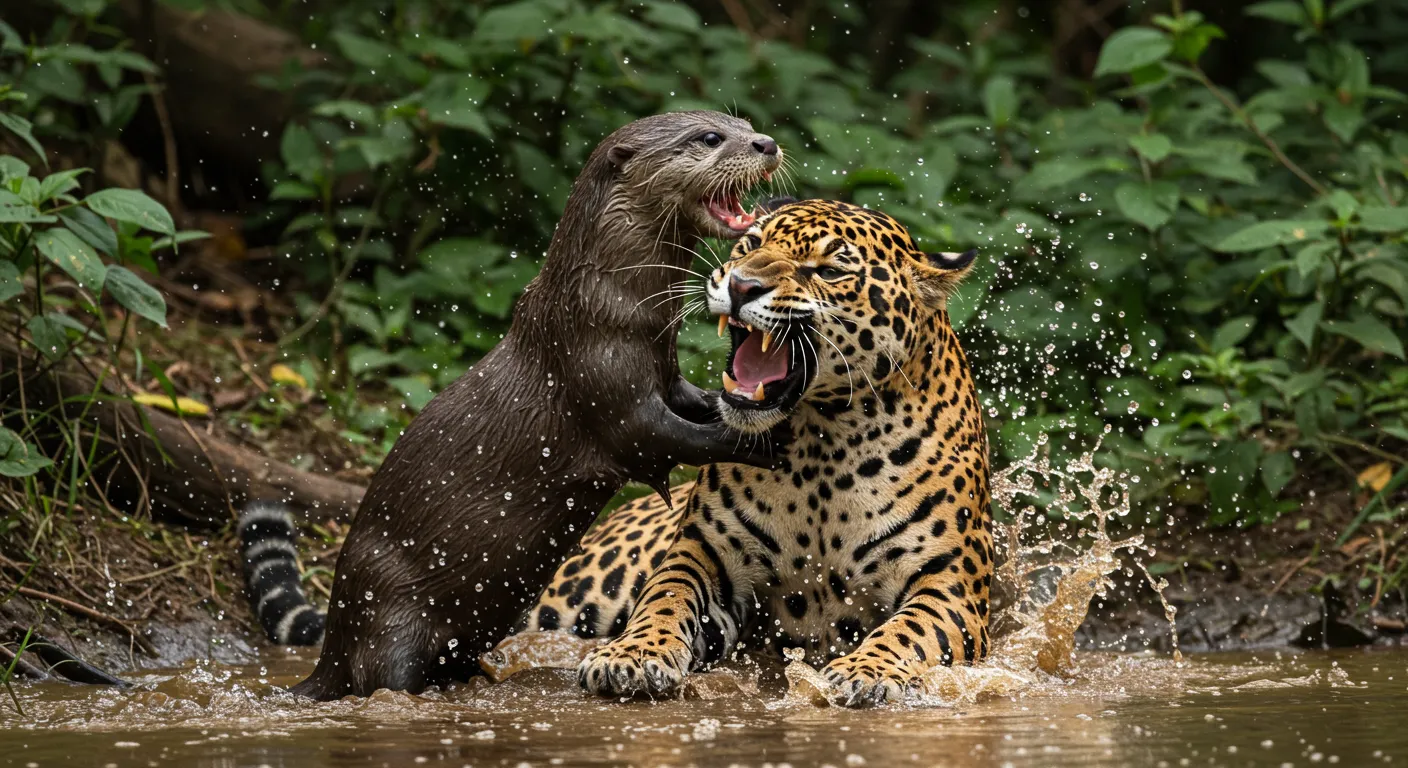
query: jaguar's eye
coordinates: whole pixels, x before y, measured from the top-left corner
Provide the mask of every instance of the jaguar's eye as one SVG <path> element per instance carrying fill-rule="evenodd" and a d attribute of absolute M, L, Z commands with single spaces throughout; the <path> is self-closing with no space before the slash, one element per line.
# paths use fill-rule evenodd
<path fill-rule="evenodd" d="M 699 137 L 699 140 L 707 146 L 712 148 L 720 145 L 723 141 L 723 137 L 719 134 L 715 132 L 708 132 Z"/>
<path fill-rule="evenodd" d="M 741 250 L 745 252 L 753 250 L 760 246 L 762 243 L 762 237 L 756 234 L 749 234 L 739 243 L 743 246 Z"/>
<path fill-rule="evenodd" d="M 846 277 L 848 273 L 836 267 L 827 265 L 816 268 L 815 274 L 821 279 L 827 281 L 835 281 L 840 279 Z"/>

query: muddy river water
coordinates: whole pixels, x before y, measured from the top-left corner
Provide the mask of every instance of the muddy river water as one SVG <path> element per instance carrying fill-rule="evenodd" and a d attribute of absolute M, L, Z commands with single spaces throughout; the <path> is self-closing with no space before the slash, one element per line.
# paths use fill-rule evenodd
<path fill-rule="evenodd" d="M 569 673 L 537 668 L 494 685 L 484 681 L 418 697 L 381 692 L 367 699 L 320 703 L 299 700 L 279 690 L 312 669 L 309 656 L 269 659 L 264 665 L 232 666 L 208 663 L 137 675 L 134 689 L 118 690 L 45 683 L 16 686 L 24 717 L 7 701 L 0 705 L 0 765 L 13 766 L 498 766 L 603 765 L 670 766 L 846 766 L 1401 765 L 1408 764 L 1408 652 L 1401 650 L 1343 652 L 1271 652 L 1255 655 L 1191 655 L 1179 663 L 1163 656 L 1077 652 L 1072 671 L 1059 678 L 1037 674 L 1015 687 L 972 687 L 958 695 L 854 712 L 816 704 L 776 666 L 747 662 L 700 677 L 683 698 L 657 702 L 601 700 L 580 693 Z"/>

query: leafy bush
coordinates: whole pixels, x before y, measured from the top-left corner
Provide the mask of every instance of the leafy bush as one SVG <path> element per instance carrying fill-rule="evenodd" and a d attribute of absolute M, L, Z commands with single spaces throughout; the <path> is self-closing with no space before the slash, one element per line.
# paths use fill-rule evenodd
<path fill-rule="evenodd" d="M 0 125 L 20 141 L 40 168 L 15 155 L 0 155 L 0 309 L 6 329 L 34 352 L 37 367 L 54 364 L 71 355 L 87 355 L 116 364 L 127 350 L 130 323 L 145 321 L 166 328 L 165 299 L 139 273 L 156 271 L 153 253 L 202 236 L 199 232 L 178 232 L 169 211 L 142 191 L 116 188 L 99 189 L 85 196 L 80 188 L 90 169 L 82 168 L 45 172 L 49 157 L 34 132 L 36 119 L 51 139 L 75 138 L 74 104 L 93 108 L 99 130 L 86 138 L 98 141 L 115 136 L 136 109 L 135 101 L 147 86 L 121 86 L 121 71 L 155 72 L 149 61 L 124 49 L 98 51 L 81 44 L 24 45 L 12 28 L 0 21 L 0 62 L 5 65 L 0 84 Z M 81 420 L 65 421 L 62 413 L 24 411 L 21 392 L 0 392 L 0 416 L 20 431 L 0 426 L 0 476 L 20 479 L 32 509 L 48 508 L 42 497 L 58 498 L 63 488 L 72 504 L 99 461 L 85 456 Z M 64 448 L 46 453 L 34 443 L 34 435 L 56 431 L 64 437 Z M 95 95 L 85 91 L 86 67 L 111 88 Z M 103 396 L 102 383 L 111 373 L 106 370 L 90 400 Z M 169 397 L 176 398 L 158 367 L 151 373 L 166 384 Z M 42 491 L 37 474 L 52 469 Z M 10 516 L 5 529 L 18 522 Z"/>
<path fill-rule="evenodd" d="M 950 306 L 979 372 L 998 461 L 1027 454 L 1048 434 L 1047 451 L 1105 442 L 1101 460 L 1137 474 L 1149 506 L 1202 505 L 1213 524 L 1256 524 L 1294 509 L 1306 489 L 1351 487 L 1363 466 L 1385 462 L 1397 473 L 1408 442 L 1408 366 L 1403 362 L 1408 280 L 1403 201 L 1408 137 L 1398 126 L 1408 61 L 1389 43 L 1408 23 L 1392 4 L 1279 0 L 1248 5 L 1238 49 L 1257 63 L 1248 71 L 1227 63 L 1228 35 L 1194 11 L 1146 12 L 1107 37 L 1088 80 L 1055 74 L 1046 33 L 995 20 L 992 2 L 948 4 L 938 34 L 902 40 L 887 67 L 854 45 L 870 16 L 848 1 L 827 0 L 794 42 L 718 22 L 708 5 L 654 0 L 526 0 L 448 5 L 427 0 L 357 0 L 297 18 L 289 6 L 249 2 L 239 7 L 291 27 L 336 59 L 330 68 L 305 71 L 292 66 L 276 80 L 305 106 L 262 171 L 269 195 L 256 214 L 297 278 L 300 324 L 281 341 L 289 358 L 320 369 L 317 380 L 351 438 L 369 443 L 374 461 L 413 412 L 500 339 L 516 296 L 535 272 L 574 175 L 600 137 L 637 116 L 672 109 L 728 106 L 776 137 L 790 155 L 796 193 L 849 199 L 884 209 L 904 221 L 926 248 L 981 248 L 982 266 Z M 716 387 L 721 352 L 707 323 L 690 323 L 681 335 L 682 364 L 698 383 Z M 42 53 L 77 66 L 146 71 L 118 47 L 118 53 Z M 60 127 L 88 108 L 39 83 L 70 109 L 45 123 Z M 114 105 L 142 87 L 104 78 Z M 1060 4 L 1032 3 L 1036 13 L 1057 14 Z M 1229 9 L 1218 22 L 1241 23 Z"/>

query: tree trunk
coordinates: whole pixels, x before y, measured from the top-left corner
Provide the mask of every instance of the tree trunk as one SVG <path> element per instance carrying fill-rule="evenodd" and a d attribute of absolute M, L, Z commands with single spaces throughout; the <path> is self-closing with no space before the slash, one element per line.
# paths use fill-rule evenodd
<path fill-rule="evenodd" d="M 48 361 L 36 360 L 31 348 L 21 352 L 13 337 L 0 338 L 0 405 L 13 412 L 22 397 L 26 410 L 33 415 L 50 410 L 70 427 L 80 426 L 89 442 L 96 428 L 100 441 L 94 473 L 88 482 L 116 508 L 136 515 L 149 510 L 154 519 L 199 528 L 217 528 L 234 519 L 241 507 L 251 499 L 284 501 L 296 509 L 350 520 L 364 492 L 362 487 L 327 476 L 302 471 L 197 429 L 195 424 L 114 396 L 88 402 L 95 388 L 94 370 L 80 359 L 68 358 L 46 371 Z M 39 427 L 39 437 L 51 454 L 63 444 L 61 435 Z M 105 394 L 115 394 L 115 387 L 104 385 Z M 86 411 L 81 425 L 75 422 Z"/>

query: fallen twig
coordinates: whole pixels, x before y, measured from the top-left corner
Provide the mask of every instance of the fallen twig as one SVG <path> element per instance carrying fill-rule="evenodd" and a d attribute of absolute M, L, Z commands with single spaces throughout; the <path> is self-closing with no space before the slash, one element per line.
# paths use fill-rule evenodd
<path fill-rule="evenodd" d="M 133 640 L 144 652 L 153 657 L 157 655 L 155 647 L 133 627 L 123 620 L 67 599 L 28 587 L 18 587 L 16 591 L 23 596 L 53 604 L 100 623 L 128 633 Z"/>

